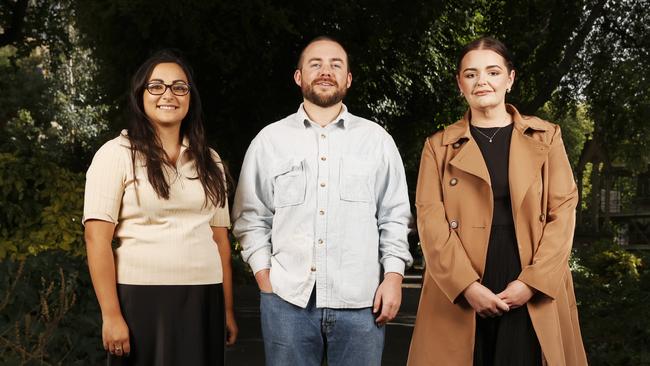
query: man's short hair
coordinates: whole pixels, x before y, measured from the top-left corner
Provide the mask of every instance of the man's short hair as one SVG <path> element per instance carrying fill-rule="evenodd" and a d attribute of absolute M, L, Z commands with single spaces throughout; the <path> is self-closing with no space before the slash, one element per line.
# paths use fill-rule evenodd
<path fill-rule="evenodd" d="M 317 37 L 310 40 L 302 49 L 300 53 L 296 67 L 297 70 L 300 70 L 302 66 L 304 52 L 310 45 L 316 42 L 323 41 L 328 41 L 336 43 L 343 49 L 346 56 L 347 62 L 348 71 L 350 71 L 350 57 L 347 51 L 340 41 L 335 38 L 331 36 L 326 35 L 322 35 Z"/>

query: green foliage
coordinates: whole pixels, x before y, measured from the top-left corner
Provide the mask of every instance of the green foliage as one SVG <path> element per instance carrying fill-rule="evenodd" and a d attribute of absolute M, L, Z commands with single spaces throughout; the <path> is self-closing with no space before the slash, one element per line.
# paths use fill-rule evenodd
<path fill-rule="evenodd" d="M 618 245 L 608 240 L 600 240 L 590 245 L 589 249 L 585 251 L 581 257 L 580 266 L 585 270 L 584 275 L 599 287 L 607 288 L 614 286 L 616 287 L 630 281 L 635 282 L 640 279 L 639 268 L 643 261 L 635 255 L 623 249 Z"/>
<path fill-rule="evenodd" d="M 588 102 L 589 114 L 595 124 L 595 133 L 607 154 L 607 160 L 614 165 L 623 165 L 628 169 L 635 172 L 646 171 L 650 163 L 650 144 L 647 137 L 650 133 L 650 124 L 647 120 L 650 115 L 650 87 L 648 73 L 650 54 L 650 33 L 647 26 L 650 22 L 650 0 L 624 0 L 610 2 L 601 25 L 595 29 L 587 43 L 588 52 L 584 56 L 572 79 L 574 85 L 583 89 Z"/>
<path fill-rule="evenodd" d="M 587 114 L 587 109 L 584 104 L 580 104 L 573 106 L 567 106 L 566 103 L 555 96 L 537 113 L 539 117 L 560 125 L 562 132 L 562 137 L 566 151 L 572 166 L 575 168 L 578 163 L 579 158 L 588 135 L 593 132 L 593 122 Z"/>
<path fill-rule="evenodd" d="M 0 29 L 6 37 L 8 30 L 14 34 L 7 39 L 2 39 L 3 42 L 0 46 L 11 45 L 17 47 L 20 59 L 32 54 L 35 49 L 45 47 L 51 52 L 57 55 L 68 52 L 73 46 L 67 37 L 71 19 L 71 7 L 74 1 L 68 0 L 2 0 L 0 8 Z M 21 7 L 19 3 L 26 4 L 25 13 L 16 10 Z"/>
<path fill-rule="evenodd" d="M 39 119 L 47 114 L 47 108 L 46 106 L 49 101 L 47 97 L 43 92 L 47 87 L 47 82 L 38 65 L 42 62 L 42 58 L 37 55 L 33 55 L 28 57 L 17 59 L 17 50 L 13 45 L 0 48 L 0 81 L 0 86 L 1 90 L 10 90 L 11 92 L 0 94 L 0 128 L 4 126 L 10 119 L 15 118 L 18 110 L 28 110 L 33 111 L 38 114 Z"/>
<path fill-rule="evenodd" d="M 41 155 L 26 156 L 9 153 L 0 153 L 0 190 L 0 260 L 7 257 L 19 259 L 48 250 L 57 249 L 76 254 L 83 254 L 82 227 L 80 221 L 82 214 L 84 178 L 82 174 L 74 173 L 58 166 Z"/>
<path fill-rule="evenodd" d="M 101 343 L 101 325 L 98 306 L 95 299 L 84 259 L 61 251 L 48 251 L 16 261 L 8 259 L 0 260 L 0 365 L 100 365 L 105 357 Z"/>
<path fill-rule="evenodd" d="M 77 47 L 66 56 L 61 56 L 57 62 L 58 66 L 47 79 L 50 84 L 48 90 L 51 96 L 50 107 L 53 112 L 49 123 L 52 139 L 64 152 L 66 156 L 75 155 L 80 152 L 89 155 L 95 147 L 99 135 L 107 129 L 108 123 L 106 116 L 110 109 L 108 105 L 101 102 L 101 96 L 98 90 L 99 86 L 95 84 L 96 66 L 89 50 Z M 66 160 L 63 156 L 61 160 Z"/>
<path fill-rule="evenodd" d="M 587 246 L 579 248 L 574 259 L 573 268 L 576 293 L 578 302 L 581 328 L 590 364 L 619 366 L 645 365 L 650 363 L 650 315 L 647 310 L 647 305 L 650 300 L 650 269 L 647 265 L 650 258 L 643 258 L 626 251 L 610 240 L 601 240 Z"/>
<path fill-rule="evenodd" d="M 96 66 L 90 50 L 79 46 L 78 34 L 72 22 L 73 12 L 70 1 L 60 0 L 55 2 L 41 1 L 30 1 L 25 21 L 30 28 L 25 34 L 38 30 L 44 32 L 36 36 L 30 36 L 17 44 L 0 47 L 0 89 L 12 91 L 0 94 L 0 128 L 3 132 L 0 136 L 0 152 L 30 153 L 35 149 L 48 158 L 75 170 L 83 170 L 96 145 L 97 138 L 107 127 L 106 115 L 110 107 L 101 101 L 102 95 L 94 79 L 96 75 Z M 43 24 L 34 24 L 38 18 Z"/>

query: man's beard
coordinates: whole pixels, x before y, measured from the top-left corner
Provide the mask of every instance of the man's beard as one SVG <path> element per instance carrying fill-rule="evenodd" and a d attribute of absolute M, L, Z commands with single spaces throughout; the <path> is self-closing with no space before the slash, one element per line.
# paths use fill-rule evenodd
<path fill-rule="evenodd" d="M 338 83 L 333 79 L 317 79 L 312 82 L 312 84 L 302 85 L 301 89 L 304 98 L 314 104 L 320 107 L 325 108 L 335 105 L 343 100 L 346 95 L 347 91 L 347 87 L 339 87 Z M 331 83 L 335 86 L 336 90 L 332 93 L 324 94 L 318 94 L 315 90 L 316 84 L 322 81 L 327 81 Z"/>

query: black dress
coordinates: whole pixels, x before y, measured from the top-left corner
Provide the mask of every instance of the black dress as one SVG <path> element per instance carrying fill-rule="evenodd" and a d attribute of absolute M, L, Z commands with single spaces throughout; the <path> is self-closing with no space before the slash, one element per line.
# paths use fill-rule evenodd
<path fill-rule="evenodd" d="M 482 284 L 496 294 L 504 290 L 509 283 L 517 279 L 521 271 L 521 266 L 512 213 L 508 176 L 509 149 L 514 124 L 501 128 L 478 128 L 471 125 L 471 133 L 480 148 L 490 176 L 494 201 L 493 218 Z M 477 316 L 474 355 L 474 366 L 498 365 L 503 366 L 542 365 L 542 359 L 540 346 L 530 319 L 526 306 L 511 310 L 498 317 L 485 319 Z"/>

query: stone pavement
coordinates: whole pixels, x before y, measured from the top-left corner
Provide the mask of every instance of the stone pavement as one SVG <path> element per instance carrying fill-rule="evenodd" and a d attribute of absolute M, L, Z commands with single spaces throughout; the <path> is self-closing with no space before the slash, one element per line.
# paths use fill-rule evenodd
<path fill-rule="evenodd" d="M 264 362 L 263 341 L 262 343 L 259 310 L 259 293 L 256 285 L 241 285 L 235 287 L 235 307 L 239 330 L 239 336 L 236 345 L 227 349 L 226 356 L 226 365 L 231 366 L 263 366 Z M 387 327 L 382 366 L 405 366 L 420 293 L 418 286 L 407 286 L 403 290 L 403 299 L 400 313 Z M 291 366 L 301 366 L 299 365 L 287 365 Z"/>

